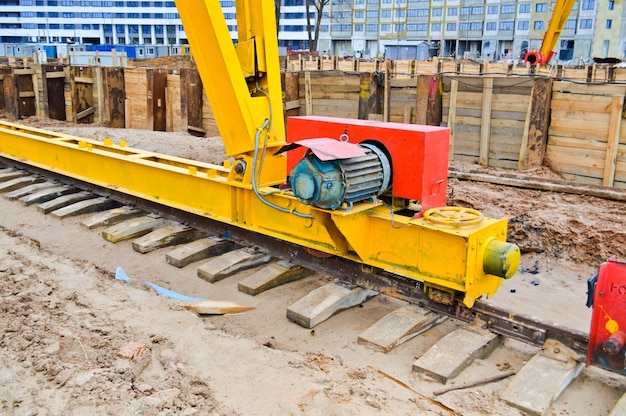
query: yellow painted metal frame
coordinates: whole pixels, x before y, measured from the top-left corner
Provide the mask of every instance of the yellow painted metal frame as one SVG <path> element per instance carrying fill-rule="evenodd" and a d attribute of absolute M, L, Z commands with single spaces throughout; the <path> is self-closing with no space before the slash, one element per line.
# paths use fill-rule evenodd
<path fill-rule="evenodd" d="M 236 159 L 233 169 L 125 147 L 123 143 L 99 142 L 7 123 L 0 123 L 0 156 L 168 206 L 330 254 L 344 257 L 372 268 L 387 270 L 422 281 L 427 288 L 464 293 L 464 303 L 470 307 L 480 295 L 493 296 L 503 280 L 484 269 L 508 278 L 514 273 L 519 262 L 519 249 L 508 251 L 511 245 L 490 243 L 506 240 L 507 220 L 484 219 L 477 224 L 461 227 L 434 224 L 424 220 L 398 215 L 380 202 L 362 202 L 348 210 L 329 211 L 302 204 L 291 193 L 279 191 L 271 185 L 284 183 L 286 176 L 286 160 L 284 155 L 274 153 L 285 141 L 279 66 L 273 2 L 265 0 L 237 0 L 238 44 L 233 44 L 218 0 L 177 0 L 177 6 L 228 154 Z"/>
<path fill-rule="evenodd" d="M 464 227 L 453 227 L 431 224 L 426 221 L 393 214 L 389 208 L 379 203 L 362 203 L 347 211 L 329 211 L 302 204 L 290 193 L 278 192 L 273 186 L 260 189 L 268 200 L 276 206 L 310 215 L 305 218 L 274 209 L 261 202 L 248 185 L 231 177 L 229 168 L 130 148 L 122 145 L 80 138 L 7 123 L 0 123 L 0 156 L 115 190 L 307 247 L 353 260 L 366 265 L 424 281 L 427 285 L 465 293 L 464 303 L 471 307 L 476 299 L 484 294 L 493 296 L 503 279 L 483 272 L 487 245 L 493 240 L 506 241 L 507 220 L 484 219 L 480 224 Z"/>
<path fill-rule="evenodd" d="M 270 121 L 266 154 L 264 160 L 262 184 L 280 183 L 286 176 L 286 157 L 274 154 L 285 142 L 285 134 L 280 77 L 280 69 L 274 7 L 274 2 L 265 0 L 236 0 L 238 35 L 238 43 L 233 45 L 219 0 L 176 0 L 177 6 L 201 78 L 215 117 L 227 154 L 243 161 L 250 167 L 255 148 L 255 136 L 266 120 Z M 249 178 L 241 178 L 249 183 Z M 262 137 L 264 143 L 266 130 Z"/>

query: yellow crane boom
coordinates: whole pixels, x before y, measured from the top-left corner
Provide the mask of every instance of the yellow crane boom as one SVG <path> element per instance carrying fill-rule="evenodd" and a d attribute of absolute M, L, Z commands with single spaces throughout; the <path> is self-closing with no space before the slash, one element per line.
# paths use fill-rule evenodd
<path fill-rule="evenodd" d="M 526 54 L 525 61 L 533 65 L 544 65 L 548 63 L 554 54 L 554 49 L 566 23 L 576 0 L 556 0 L 555 7 L 547 30 L 544 35 L 541 47 L 539 50 L 531 50 Z"/>

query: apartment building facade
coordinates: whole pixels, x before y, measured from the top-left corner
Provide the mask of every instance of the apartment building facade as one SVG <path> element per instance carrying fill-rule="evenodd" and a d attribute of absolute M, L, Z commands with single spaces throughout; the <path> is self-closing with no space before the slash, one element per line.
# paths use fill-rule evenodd
<path fill-rule="evenodd" d="M 317 49 L 321 53 L 371 58 L 386 56 L 398 59 L 425 59 L 431 56 L 483 59 L 517 59 L 523 51 L 539 48 L 554 8 L 553 0 L 317 0 L 325 3 Z M 187 41 L 174 1 L 34 0 L 0 0 L 0 43 L 64 43 L 122 45 L 185 45 Z M 623 1 L 607 0 L 577 0 L 556 46 L 558 60 L 565 62 L 588 61 L 593 57 L 623 57 L 626 53 L 626 9 Z M 283 52 L 308 48 L 307 21 L 304 0 L 282 0 L 279 23 L 279 43 Z M 233 39 L 237 37 L 234 0 L 221 0 L 221 5 Z M 315 8 L 311 6 L 311 22 L 315 22 Z"/>
<path fill-rule="evenodd" d="M 331 0 L 328 12 L 322 22 L 319 50 L 338 55 L 355 54 L 370 57 L 385 55 L 403 58 L 419 59 L 419 45 L 426 43 L 430 56 L 482 59 L 517 59 L 525 51 L 540 48 L 556 2 L 549 0 Z M 623 58 L 626 53 L 626 18 L 624 4 L 613 0 L 578 0 L 569 15 L 556 47 L 556 59 L 562 62 L 587 61 L 594 57 L 610 57 Z"/>

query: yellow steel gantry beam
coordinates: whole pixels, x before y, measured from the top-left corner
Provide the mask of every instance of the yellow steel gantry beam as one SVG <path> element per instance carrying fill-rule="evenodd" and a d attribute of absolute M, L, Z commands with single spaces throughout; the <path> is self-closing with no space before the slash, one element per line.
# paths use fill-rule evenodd
<path fill-rule="evenodd" d="M 428 289 L 464 292 L 463 302 L 470 307 L 480 295 L 493 296 L 504 278 L 512 277 L 519 263 L 519 248 L 506 243 L 507 221 L 486 218 L 474 225 L 459 227 L 434 224 L 422 218 L 413 218 L 395 214 L 380 202 L 358 204 L 351 210 L 329 211 L 302 204 L 290 193 L 268 187 L 259 189 L 273 205 L 285 209 L 280 211 L 262 202 L 248 185 L 232 177 L 230 169 L 205 163 L 129 148 L 124 145 L 79 138 L 9 123 L 0 123 L 0 156 L 152 201 L 327 253 L 347 258 L 369 266 L 423 281 Z M 291 214 L 295 210 L 303 215 L 299 216 Z"/>

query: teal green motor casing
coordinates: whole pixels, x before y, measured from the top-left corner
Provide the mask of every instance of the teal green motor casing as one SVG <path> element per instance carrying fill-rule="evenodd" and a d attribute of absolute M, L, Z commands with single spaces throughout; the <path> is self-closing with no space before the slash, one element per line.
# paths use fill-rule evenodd
<path fill-rule="evenodd" d="M 373 199 L 387 190 L 391 181 L 391 166 L 388 158 L 385 153 L 372 144 L 363 143 L 358 145 L 365 152 L 364 156 L 326 161 L 322 161 L 309 150 L 304 157 L 290 172 L 290 184 L 295 196 L 303 203 L 325 209 L 335 210 L 342 207 L 350 208 L 354 202 Z"/>

